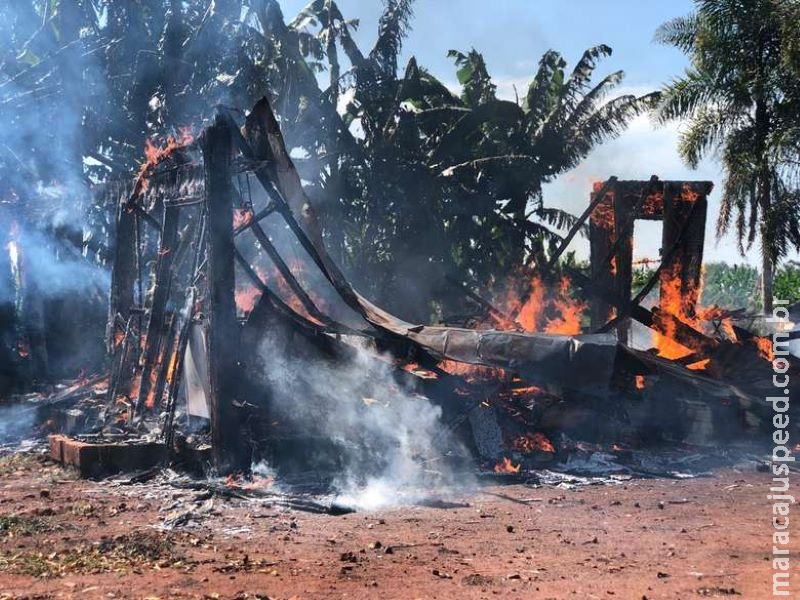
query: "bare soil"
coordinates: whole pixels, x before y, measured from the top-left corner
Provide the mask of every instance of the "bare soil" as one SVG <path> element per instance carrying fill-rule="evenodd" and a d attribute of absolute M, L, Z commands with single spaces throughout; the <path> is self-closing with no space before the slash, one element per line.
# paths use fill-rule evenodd
<path fill-rule="evenodd" d="M 688 480 L 640 480 L 618 485 L 587 486 L 568 490 L 517 485 L 488 487 L 459 501 L 469 505 L 461 508 L 404 507 L 342 516 L 317 515 L 216 498 L 199 522 L 167 531 L 158 530 L 169 510 L 179 508 L 187 492 L 149 486 L 123 486 L 77 480 L 65 471 L 31 455 L 0 460 L 0 599 L 103 598 L 442 599 L 528 599 L 597 598 L 646 599 L 710 597 L 759 599 L 771 597 L 771 507 L 766 497 L 769 481 L 767 473 L 724 471 L 712 477 Z M 791 545 L 792 561 L 800 561 L 797 537 Z M 800 578 L 795 567 L 791 588 L 800 591 Z"/>

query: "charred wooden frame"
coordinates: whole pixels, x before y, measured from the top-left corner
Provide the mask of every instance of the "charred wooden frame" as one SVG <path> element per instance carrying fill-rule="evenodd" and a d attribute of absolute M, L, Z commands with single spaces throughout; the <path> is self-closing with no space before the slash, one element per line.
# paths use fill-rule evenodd
<path fill-rule="evenodd" d="M 657 326 L 659 319 L 672 320 L 662 302 L 666 295 L 665 286 L 670 285 L 676 276 L 680 282 L 680 292 L 692 313 L 697 302 L 700 284 L 708 196 L 714 185 L 709 181 L 661 181 L 654 175 L 649 181 L 619 181 L 613 178 L 605 184 L 596 184 L 592 195 L 590 225 L 591 278 L 594 285 L 613 292 L 618 301 L 612 303 L 602 297 L 592 304 L 591 325 L 593 330 L 606 331 L 612 326 L 616 328 L 621 342 L 627 342 L 631 305 L 638 305 L 652 288 L 654 281 L 648 282 L 643 290 L 632 301 L 632 257 L 634 224 L 637 219 L 663 221 L 661 261 L 656 271 L 661 287 L 662 304 L 656 312 L 656 329 L 663 333 L 666 328 Z M 643 323 L 653 328 L 652 319 L 638 319 L 652 322 Z M 604 196 L 598 200 L 600 192 Z"/>

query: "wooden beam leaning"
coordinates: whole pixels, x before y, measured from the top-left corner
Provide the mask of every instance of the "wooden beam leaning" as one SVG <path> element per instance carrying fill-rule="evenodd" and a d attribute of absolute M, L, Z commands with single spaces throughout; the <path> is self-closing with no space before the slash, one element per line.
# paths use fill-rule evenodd
<path fill-rule="evenodd" d="M 276 248 L 271 242 L 262 227 L 257 223 L 253 223 L 251 228 L 260 246 L 264 250 L 292 291 L 301 303 L 307 312 L 314 318 L 327 325 L 331 324 L 327 316 L 320 312 L 316 305 L 296 279 Z"/>
<path fill-rule="evenodd" d="M 208 249 L 207 275 L 208 353 L 210 388 L 209 406 L 210 410 L 212 451 L 215 466 L 220 473 L 229 473 L 242 467 L 246 461 L 243 453 L 239 419 L 234 406 L 237 377 L 237 353 L 239 329 L 236 318 L 235 291 L 235 248 L 233 236 L 233 196 L 231 186 L 232 133 L 230 125 L 219 112 L 212 125 L 204 131 L 201 144 L 204 159 Z"/>
<path fill-rule="evenodd" d="M 326 259 L 317 249 L 314 243 L 295 217 L 291 208 L 271 180 L 267 167 L 259 159 L 248 141 L 239 130 L 233 118 L 226 115 L 236 144 L 247 159 L 254 162 L 259 162 L 262 166 L 255 170 L 254 174 L 265 190 L 288 226 L 308 255 L 349 306 L 360 313 L 361 310 L 358 299 L 351 288 L 340 283 L 346 280 L 336 265 Z"/>
<path fill-rule="evenodd" d="M 660 333 L 665 334 L 658 327 L 657 321 L 669 320 L 674 325 L 675 335 L 674 340 L 680 343 L 690 343 L 693 347 L 700 348 L 705 352 L 709 352 L 718 347 L 719 342 L 687 325 L 666 311 L 660 311 L 657 315 L 638 304 L 620 296 L 614 291 L 598 284 L 576 269 L 568 268 L 567 272 L 573 282 L 580 286 L 589 293 L 615 307 L 620 314 L 626 314 L 647 327 L 655 330 Z"/>

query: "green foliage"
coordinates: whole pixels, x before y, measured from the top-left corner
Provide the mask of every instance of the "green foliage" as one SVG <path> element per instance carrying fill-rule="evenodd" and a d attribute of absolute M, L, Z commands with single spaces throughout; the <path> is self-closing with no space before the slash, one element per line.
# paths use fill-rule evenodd
<path fill-rule="evenodd" d="M 705 264 L 703 270 L 703 287 L 700 302 L 702 306 L 717 306 L 731 310 L 743 308 L 749 311 L 761 310 L 763 306 L 759 288 L 760 274 L 756 268 L 748 265 L 731 265 L 722 262 Z M 774 285 L 774 297 L 793 303 L 800 300 L 800 263 L 790 262 L 776 270 Z M 642 268 L 633 272 L 633 289 L 635 293 L 642 288 L 655 270 Z M 658 285 L 651 296 L 656 299 L 658 294 Z"/>
<path fill-rule="evenodd" d="M 716 305 L 720 307 L 730 309 L 745 308 L 749 310 L 756 310 L 760 305 L 760 298 L 758 293 L 759 273 L 755 268 L 745 265 L 735 265 L 731 266 L 726 263 L 709 263 L 704 266 L 703 278 L 704 282 L 702 296 L 700 301 L 702 305 L 709 306 Z"/>
<path fill-rule="evenodd" d="M 793 303 L 800 301 L 800 266 L 796 263 L 791 263 L 786 265 L 776 273 L 774 285 L 774 297 L 783 300 Z"/>
<path fill-rule="evenodd" d="M 797 59 L 800 37 L 796 26 L 800 5 L 796 0 L 695 0 L 696 11 L 688 16 L 671 20 L 658 29 L 655 39 L 680 49 L 690 57 L 691 65 L 684 74 L 665 87 L 655 115 L 662 122 L 680 119 L 687 121 L 680 138 L 679 151 L 689 166 L 695 167 L 703 157 L 713 154 L 720 157 L 725 173 L 717 230 L 719 236 L 734 228 L 742 252 L 760 236 L 765 272 L 792 248 L 800 248 L 800 198 L 797 192 L 800 145 L 800 82 Z M 767 291 L 771 282 L 769 276 L 764 281 Z"/>
<path fill-rule="evenodd" d="M 33 179 L 49 181 L 64 173 L 97 181 L 130 175 L 140 161 L 145 140 L 209 118 L 217 104 L 246 109 L 264 94 L 270 97 L 289 147 L 298 150 L 296 164 L 321 217 L 327 246 L 365 294 L 410 319 L 425 320 L 430 313 L 429 299 L 455 303 L 460 296 L 442 283 L 450 276 L 484 288 L 542 260 L 574 221 L 573 216 L 543 204 L 541 186 L 579 163 L 597 145 L 619 134 L 631 118 L 651 106 L 655 97 L 609 96 L 622 79 L 621 71 L 594 82 L 594 69 L 612 50 L 602 45 L 588 49 L 570 72 L 558 52 L 545 52 L 522 103 L 501 100 L 480 51 L 451 52 L 462 93 L 456 95 L 412 58 L 403 70 L 397 62 L 413 17 L 413 0 L 385 0 L 372 49 L 361 49 L 351 35 L 359 22 L 344 18 L 335 0 L 312 0 L 294 19 L 286 20 L 277 0 L 216 0 L 210 9 L 207 0 L 55 0 L 14 2 L 13 18 L 1 18 L 0 42 L 7 45 L 0 71 L 0 119 L 22 137 L 30 128 L 26 114 L 73 116 L 68 135 L 47 128 L 33 144 Z M 0 154 L 0 172 L 20 173 L 14 153 Z M 5 178 L 10 187 L 21 187 L 23 179 Z"/>

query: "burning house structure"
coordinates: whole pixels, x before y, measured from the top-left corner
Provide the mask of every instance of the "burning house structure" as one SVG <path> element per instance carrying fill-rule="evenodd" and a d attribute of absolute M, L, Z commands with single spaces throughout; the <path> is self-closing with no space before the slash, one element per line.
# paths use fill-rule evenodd
<path fill-rule="evenodd" d="M 99 461 L 112 469 L 155 462 L 187 452 L 226 473 L 244 471 L 263 459 L 277 468 L 347 470 L 346 464 L 365 460 L 379 474 L 388 454 L 400 447 L 418 463 L 438 459 L 472 461 L 498 472 L 512 473 L 566 455 L 582 441 L 613 447 L 671 442 L 711 445 L 752 437 L 769 426 L 764 397 L 771 380 L 765 340 L 734 324 L 735 313 L 698 305 L 709 182 L 609 180 L 595 185 L 588 206 L 546 265 L 539 265 L 527 297 L 500 308 L 468 289 L 464 292 L 478 307 L 473 328 L 406 323 L 361 296 L 326 252 L 313 207 L 282 138 L 279 124 L 265 98 L 239 123 L 233 113 L 220 108 L 212 124 L 194 137 L 187 132 L 148 152 L 148 159 L 133 183 L 108 186 L 102 192 L 118 207 L 107 335 L 110 369 L 105 407 L 92 444 L 57 436 L 52 441 L 53 456 L 64 462 Z M 632 294 L 633 226 L 637 218 L 663 221 L 662 260 L 642 289 Z M 553 274 L 557 261 L 577 234 L 588 226 L 591 248 L 591 272 L 568 269 L 559 281 Z M 556 314 L 541 328 L 542 290 L 561 295 L 566 280 L 589 296 L 590 327 L 581 326 L 581 305 L 555 302 Z M 654 349 L 637 349 L 628 343 L 631 321 L 653 331 Z M 187 436 L 199 422 L 208 424 L 210 450 L 190 449 L 203 436 Z M 119 444 L 119 435 L 149 432 L 146 445 Z M 99 457 L 97 446 L 112 447 L 126 458 Z M 659 300 L 650 310 L 642 302 L 657 288 Z M 408 407 L 387 409 L 398 396 Z"/>

